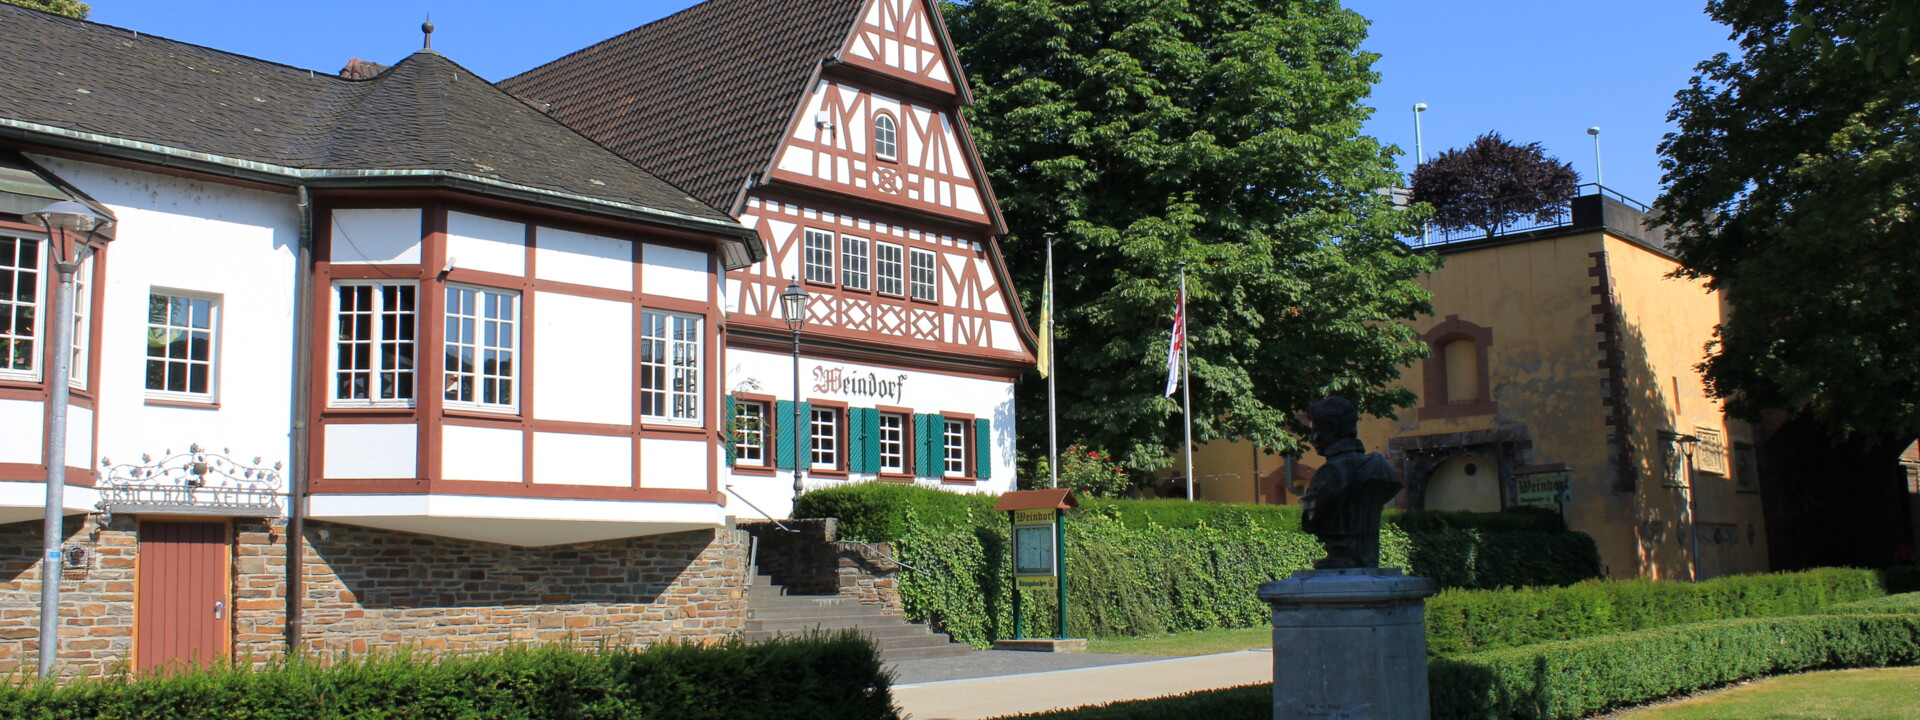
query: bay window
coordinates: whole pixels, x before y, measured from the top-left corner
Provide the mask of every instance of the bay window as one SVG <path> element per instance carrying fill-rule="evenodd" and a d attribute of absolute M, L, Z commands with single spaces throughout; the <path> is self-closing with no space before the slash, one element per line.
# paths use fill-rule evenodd
<path fill-rule="evenodd" d="M 39 368 L 39 318 L 41 314 L 41 288 L 45 281 L 45 274 L 42 270 L 40 244 L 37 240 L 0 235 L 0 376 L 18 379 L 37 379 Z"/>
<path fill-rule="evenodd" d="M 513 411 L 517 406 L 515 390 L 518 364 L 519 294 L 495 289 L 450 284 L 446 289 L 444 397 L 449 404 L 488 409 Z"/>
<path fill-rule="evenodd" d="M 410 282 L 368 281 L 339 281 L 335 286 L 332 404 L 337 407 L 411 407 L 414 403 L 415 340 L 417 304 L 416 286 Z"/>
<path fill-rule="evenodd" d="M 651 310 L 643 311 L 641 346 L 642 383 L 641 388 L 642 416 L 649 420 L 686 424 L 700 422 L 701 378 L 704 341 L 702 333 L 703 319 L 697 316 Z"/>

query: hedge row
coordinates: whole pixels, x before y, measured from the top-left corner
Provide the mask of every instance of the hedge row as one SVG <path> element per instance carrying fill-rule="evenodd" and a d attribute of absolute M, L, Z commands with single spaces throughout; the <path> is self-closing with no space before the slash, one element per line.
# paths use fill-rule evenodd
<path fill-rule="evenodd" d="M 1194 503 L 1178 500 L 1092 500 L 1069 514 L 1067 529 L 1069 634 L 1096 637 L 1255 626 L 1266 621 L 1270 609 L 1253 595 L 1258 584 L 1309 566 L 1325 552 L 1313 538 L 1300 531 L 1298 507 Z M 1013 634 L 1013 591 L 1007 582 L 1009 531 L 1006 513 L 992 511 L 994 496 L 962 495 L 902 485 L 867 483 L 816 490 L 798 499 L 796 518 L 838 517 L 844 538 L 892 543 L 899 559 L 917 569 L 901 575 L 902 600 L 909 618 L 934 621 L 958 640 L 981 646 Z M 1598 575 L 1598 553 L 1589 537 L 1561 530 L 1557 516 L 1541 513 L 1489 516 L 1460 513 L 1406 513 L 1418 531 L 1404 532 L 1396 521 L 1385 524 L 1382 534 L 1382 564 L 1441 580 L 1443 587 L 1486 587 L 1573 582 Z M 1027 633 L 1052 633 L 1056 620 L 1053 592 L 1023 593 L 1023 620 Z"/>
<path fill-rule="evenodd" d="M 899 720 L 892 703 L 889 678 L 870 643 L 849 631 L 840 635 L 782 639 L 748 646 L 737 642 L 708 647 L 668 644 L 642 650 L 612 649 L 582 651 L 559 647 L 517 648 L 487 655 L 435 658 L 406 653 L 333 663 L 297 658 L 258 670 L 239 666 L 136 679 L 125 675 L 70 683 L 0 684 L 0 717 L 12 720 L 372 720 L 503 719 L 512 720 L 650 718 L 704 719 L 793 718 Z"/>
<path fill-rule="evenodd" d="M 1825 610 L 1825 614 L 1920 614 L 1920 592 L 1894 595 L 1832 606 Z"/>
<path fill-rule="evenodd" d="M 1727 620 L 1478 653 L 1432 663 L 1429 673 L 1434 720 L 1575 720 L 1602 711 L 1766 675 L 1821 669 L 1920 664 L 1920 614 L 1876 615 L 1829 615 Z"/>
<path fill-rule="evenodd" d="M 1920 664 L 1920 595 L 1909 594 L 1835 607 L 1836 613 L 1871 607 L 1905 609 L 1905 614 L 1837 614 L 1715 621 L 1472 654 L 1429 664 L 1429 688 L 1433 720 L 1569 720 L 1616 708 L 1766 675 L 1809 670 Z M 1037 720 L 1183 720 L 1204 716 L 1216 720 L 1266 720 L 1271 714 L 1271 684 L 1261 684 L 1155 699 L 1010 717 Z"/>
<path fill-rule="evenodd" d="M 1886 595 L 1886 582 L 1876 570 L 1828 568 L 1801 572 L 1727 577 L 1693 583 L 1628 580 L 1589 581 L 1567 587 L 1461 591 L 1446 591 L 1426 601 L 1428 651 L 1431 658 L 1719 619 L 1789 616 L 1814 613 L 1833 605 Z"/>

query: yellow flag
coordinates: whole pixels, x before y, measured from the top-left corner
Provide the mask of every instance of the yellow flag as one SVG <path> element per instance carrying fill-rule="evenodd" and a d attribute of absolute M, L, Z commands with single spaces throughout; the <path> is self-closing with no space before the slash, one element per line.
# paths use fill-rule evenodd
<path fill-rule="evenodd" d="M 1049 273 L 1044 285 L 1040 321 L 1040 326 L 1038 354 L 1038 367 L 1041 377 L 1046 377 L 1050 374 L 1052 335 L 1052 287 L 1051 264 L 1049 261 Z"/>

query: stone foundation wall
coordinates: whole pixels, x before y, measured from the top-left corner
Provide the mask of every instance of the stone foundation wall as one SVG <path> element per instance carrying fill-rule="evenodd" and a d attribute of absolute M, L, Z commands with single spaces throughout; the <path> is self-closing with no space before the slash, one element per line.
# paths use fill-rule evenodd
<path fill-rule="evenodd" d="M 641 646 L 662 641 L 717 641 L 740 631 L 746 618 L 747 535 L 739 530 L 697 531 L 551 547 L 526 548 L 317 522 L 309 524 L 304 562 L 304 643 L 314 651 L 359 653 L 408 645 L 430 651 L 461 652 L 487 650 L 515 643 L 560 642 Z M 265 629 L 280 621 L 282 599 L 266 595 L 244 606 L 236 599 L 236 620 Z M 236 572 L 236 587 L 284 592 L 276 571 L 263 578 L 249 572 Z M 275 557 L 263 548 L 256 564 L 239 569 L 272 568 Z M 243 542 L 240 557 L 246 562 L 248 547 Z"/>
<path fill-rule="evenodd" d="M 310 521 L 303 564 L 305 644 L 314 651 L 362 653 L 407 645 L 434 652 L 484 651 L 516 643 L 560 642 L 641 646 L 662 641 L 714 642 L 741 631 L 746 615 L 748 535 L 741 530 L 708 530 L 542 548 L 525 548 Z M 60 673 L 65 676 L 109 673 L 132 663 L 138 539 L 135 517 L 114 516 L 103 529 L 98 515 L 68 518 L 66 544 L 84 555 L 63 573 Z M 256 518 L 231 521 L 231 634 L 233 655 L 260 664 L 284 653 L 286 528 Z M 0 525 L 0 674 L 37 667 L 41 537 L 40 521 Z"/>
<path fill-rule="evenodd" d="M 103 529 L 94 516 L 66 518 L 64 547 L 67 558 L 61 577 L 59 674 L 71 676 L 111 672 L 130 657 L 133 638 L 134 581 L 138 543 L 132 518 L 116 517 Z M 38 667 L 43 528 L 41 520 L 0 525 L 0 675 L 16 672 L 32 674 Z"/>

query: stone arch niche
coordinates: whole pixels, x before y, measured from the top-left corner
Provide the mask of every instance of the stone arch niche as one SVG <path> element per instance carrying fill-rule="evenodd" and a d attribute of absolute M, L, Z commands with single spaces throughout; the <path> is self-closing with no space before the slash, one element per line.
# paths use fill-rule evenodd
<path fill-rule="evenodd" d="M 1423 363 L 1422 403 L 1417 412 L 1420 420 L 1451 418 L 1493 414 L 1498 410 L 1492 391 L 1488 358 L 1493 340 L 1493 329 L 1460 319 L 1457 315 L 1451 315 L 1422 335 L 1432 353 Z"/>
<path fill-rule="evenodd" d="M 1406 509 L 1452 509 L 1499 510 L 1512 504 L 1517 495 L 1516 478 L 1518 471 L 1526 466 L 1526 455 L 1531 449 L 1531 435 L 1523 425 L 1474 431 L 1397 437 L 1390 439 L 1383 454 L 1396 466 L 1405 482 Z M 1468 478 L 1488 477 L 1471 483 L 1473 487 L 1491 488 L 1494 494 L 1489 498 L 1472 500 L 1474 508 L 1440 507 L 1430 503 L 1430 493 L 1438 489 L 1435 499 L 1453 506 L 1463 484 L 1455 484 L 1455 477 L 1446 473 L 1455 473 Z M 1474 476 L 1465 476 L 1465 461 L 1476 464 Z"/>

